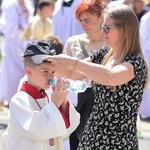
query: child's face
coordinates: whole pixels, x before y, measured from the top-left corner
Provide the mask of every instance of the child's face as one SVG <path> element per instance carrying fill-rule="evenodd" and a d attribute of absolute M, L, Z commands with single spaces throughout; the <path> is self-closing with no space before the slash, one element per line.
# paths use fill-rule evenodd
<path fill-rule="evenodd" d="M 45 17 L 50 17 L 52 14 L 54 10 L 54 4 L 53 3 L 48 6 L 45 6 L 42 11 L 44 13 Z"/>
<path fill-rule="evenodd" d="M 30 84 L 39 90 L 43 89 L 45 90 L 49 88 L 49 80 L 53 79 L 54 78 L 55 68 L 51 65 L 48 63 L 44 63 L 40 65 L 35 66 L 37 67 L 31 68 L 29 66 L 27 73 L 28 71 L 28 84 Z"/>

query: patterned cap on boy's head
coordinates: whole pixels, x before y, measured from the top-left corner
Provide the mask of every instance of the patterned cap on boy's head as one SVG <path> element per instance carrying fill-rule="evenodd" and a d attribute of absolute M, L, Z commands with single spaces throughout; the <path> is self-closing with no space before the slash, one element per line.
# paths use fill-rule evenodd
<path fill-rule="evenodd" d="M 39 64 L 43 63 L 43 62 L 42 58 L 48 55 L 54 55 L 56 54 L 56 50 L 48 43 L 43 41 L 38 41 L 40 42 L 34 42 L 28 43 L 28 46 L 27 44 L 26 49 L 23 55 L 23 57 L 30 56 L 31 56 L 32 61 L 37 64 Z"/>

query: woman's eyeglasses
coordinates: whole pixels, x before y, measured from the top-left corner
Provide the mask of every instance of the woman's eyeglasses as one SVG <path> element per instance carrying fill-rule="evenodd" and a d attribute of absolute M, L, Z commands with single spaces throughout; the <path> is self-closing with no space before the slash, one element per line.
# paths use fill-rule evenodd
<path fill-rule="evenodd" d="M 105 25 L 100 25 L 101 30 L 102 30 L 106 33 L 108 34 L 110 29 L 114 27 L 116 27 L 116 25 L 109 25 L 103 26 Z"/>
<path fill-rule="evenodd" d="M 116 27 L 121 26 L 125 26 L 125 24 L 118 24 L 116 25 L 100 25 L 101 30 L 105 30 L 103 31 L 108 34 L 110 29 Z"/>

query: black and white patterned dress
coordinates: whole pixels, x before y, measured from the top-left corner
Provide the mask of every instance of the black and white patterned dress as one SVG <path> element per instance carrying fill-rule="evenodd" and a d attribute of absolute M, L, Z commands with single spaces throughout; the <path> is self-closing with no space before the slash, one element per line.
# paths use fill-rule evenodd
<path fill-rule="evenodd" d="M 112 91 L 110 86 L 105 86 L 97 83 L 93 86 L 94 96 L 94 102 L 91 114 L 86 125 L 82 134 L 82 138 L 80 144 L 79 142 L 78 150 L 138 150 L 138 142 L 136 134 L 136 126 L 137 114 L 140 103 L 142 99 L 143 91 L 146 82 L 147 72 L 144 60 L 137 54 L 133 54 L 125 58 L 124 62 L 129 62 L 133 65 L 134 69 L 134 74 L 135 74 L 134 78 L 127 83 L 116 87 L 116 91 Z M 101 64 L 103 58 L 110 48 L 104 47 L 97 53 L 91 57 L 93 63 Z"/>

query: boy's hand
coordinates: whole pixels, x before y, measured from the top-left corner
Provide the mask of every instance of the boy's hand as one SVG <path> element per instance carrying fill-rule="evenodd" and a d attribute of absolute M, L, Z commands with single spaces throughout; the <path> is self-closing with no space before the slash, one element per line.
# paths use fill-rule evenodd
<path fill-rule="evenodd" d="M 57 107 L 59 107 L 63 104 L 61 103 L 65 103 L 67 101 L 66 98 L 66 97 L 68 93 L 68 91 L 64 89 L 63 88 L 65 81 L 65 79 L 64 78 L 60 78 L 56 81 L 58 82 L 52 87 L 53 91 L 52 98 L 51 96 L 51 101 L 54 102 Z"/>

